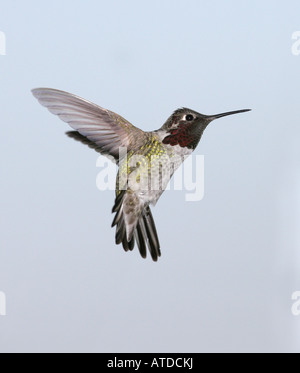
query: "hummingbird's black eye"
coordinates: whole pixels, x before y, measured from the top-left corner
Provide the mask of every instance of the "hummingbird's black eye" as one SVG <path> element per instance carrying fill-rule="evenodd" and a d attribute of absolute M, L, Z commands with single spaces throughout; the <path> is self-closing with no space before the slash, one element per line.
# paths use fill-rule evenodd
<path fill-rule="evenodd" d="M 192 121 L 194 118 L 194 116 L 190 114 L 189 114 L 185 116 L 185 120 L 188 121 Z"/>

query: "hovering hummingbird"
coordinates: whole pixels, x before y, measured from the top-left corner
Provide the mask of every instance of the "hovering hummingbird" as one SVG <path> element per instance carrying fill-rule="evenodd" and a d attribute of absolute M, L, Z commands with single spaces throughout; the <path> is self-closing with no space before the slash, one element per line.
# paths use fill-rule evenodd
<path fill-rule="evenodd" d="M 225 116 L 250 111 L 247 109 L 227 112 L 215 115 L 204 115 L 187 108 L 181 108 L 175 111 L 167 120 L 160 129 L 149 132 L 145 132 L 134 126 L 121 116 L 75 95 L 60 90 L 45 88 L 32 89 L 33 94 L 43 106 L 69 124 L 75 131 L 66 132 L 68 136 L 83 143 L 114 160 L 119 166 L 116 185 L 116 197 L 112 212 L 115 213 L 112 226 L 116 226 L 116 244 L 122 244 L 125 251 L 133 250 L 136 241 L 142 258 L 146 258 L 147 246 L 153 260 L 156 261 L 161 254 L 159 241 L 155 225 L 149 205 L 155 205 L 175 171 L 181 164 L 196 148 L 206 127 L 211 121 Z"/>

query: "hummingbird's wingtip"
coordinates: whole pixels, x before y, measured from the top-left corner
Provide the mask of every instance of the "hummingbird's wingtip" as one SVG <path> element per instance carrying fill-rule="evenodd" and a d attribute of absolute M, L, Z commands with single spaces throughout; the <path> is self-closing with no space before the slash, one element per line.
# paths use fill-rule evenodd
<path fill-rule="evenodd" d="M 31 89 L 31 93 L 36 97 L 38 98 L 38 96 L 46 95 L 56 93 L 66 93 L 66 92 L 58 90 L 51 88 L 42 87 L 39 87 Z"/>
<path fill-rule="evenodd" d="M 32 91 L 31 92 L 33 96 L 37 98 L 37 96 L 39 92 L 41 89 L 42 88 L 34 88 L 30 90 Z"/>

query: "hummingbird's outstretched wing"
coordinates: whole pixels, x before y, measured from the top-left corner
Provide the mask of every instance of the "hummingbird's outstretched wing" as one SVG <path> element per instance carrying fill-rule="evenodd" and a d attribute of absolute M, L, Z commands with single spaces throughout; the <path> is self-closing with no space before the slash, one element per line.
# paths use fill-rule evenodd
<path fill-rule="evenodd" d="M 119 147 L 131 148 L 135 146 L 136 139 L 142 140 L 145 135 L 143 131 L 134 126 L 122 117 L 115 113 L 77 96 L 63 91 L 47 88 L 38 88 L 32 90 L 33 95 L 37 98 L 41 105 L 45 106 L 51 113 L 58 115 L 61 119 L 69 124 L 72 128 L 78 132 L 81 136 L 70 136 L 92 147 L 102 154 L 112 156 L 116 161 L 119 157 Z M 87 139 L 86 143 L 83 138 Z"/>

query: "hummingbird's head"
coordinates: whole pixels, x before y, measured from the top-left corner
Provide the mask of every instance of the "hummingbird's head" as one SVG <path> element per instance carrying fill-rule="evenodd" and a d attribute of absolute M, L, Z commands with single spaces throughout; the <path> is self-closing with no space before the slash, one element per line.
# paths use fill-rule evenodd
<path fill-rule="evenodd" d="M 162 127 L 161 130 L 166 131 L 166 135 L 162 142 L 173 146 L 178 145 L 182 147 L 186 147 L 194 150 L 198 144 L 205 129 L 209 123 L 215 119 L 225 116 L 239 113 L 244 112 L 251 110 L 252 109 L 247 109 L 235 111 L 227 112 L 219 114 L 213 115 L 207 115 L 201 114 L 197 112 L 187 108 L 182 108 L 175 111 L 168 119 Z"/>

